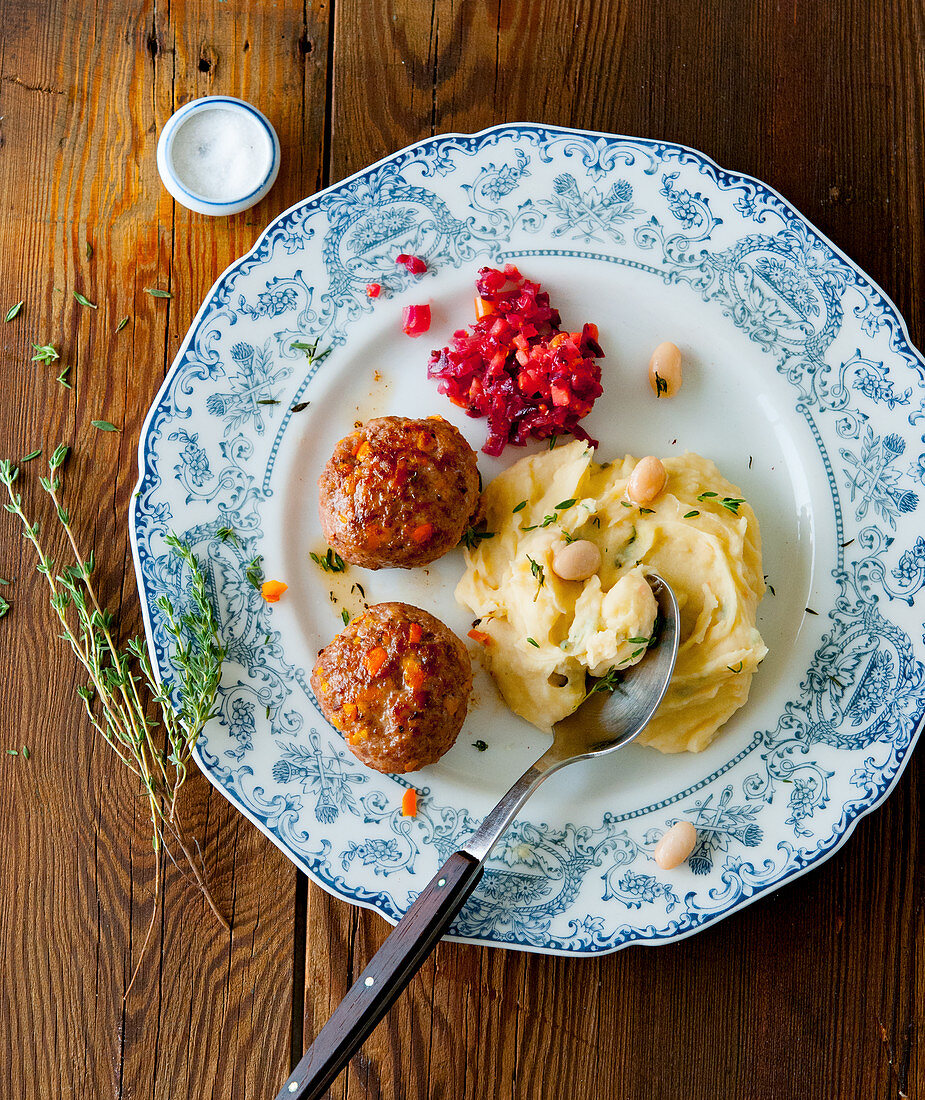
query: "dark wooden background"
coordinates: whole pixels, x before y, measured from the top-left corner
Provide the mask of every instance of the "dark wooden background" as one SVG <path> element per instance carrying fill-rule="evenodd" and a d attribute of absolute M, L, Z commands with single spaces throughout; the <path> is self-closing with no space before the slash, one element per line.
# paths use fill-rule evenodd
<path fill-rule="evenodd" d="M 21 316 L 0 328 L 0 454 L 13 457 L 63 440 L 75 448 L 68 476 L 81 536 L 95 547 L 106 596 L 122 608 L 127 631 L 140 626 L 125 524 L 140 424 L 199 302 L 215 278 L 281 209 L 407 143 L 438 131 L 469 131 L 504 120 L 536 120 L 685 142 L 776 187 L 875 278 L 898 303 L 918 344 L 925 342 L 925 13 L 921 0 L 629 0 L 595 3 L 570 0 L 146 0 L 0 0 L 0 313 L 24 298 Z M 195 889 L 167 865 L 166 904 L 134 989 L 122 1000 L 152 909 L 153 862 L 145 807 L 136 787 L 90 729 L 74 694 L 76 677 L 11 516 L 0 514 L 0 568 L 13 609 L 0 623 L 0 749 L 29 746 L 30 758 L 0 753 L 0 1094 L 11 1097 L 268 1098 L 388 930 L 386 922 L 318 890 L 197 774 L 185 804 L 234 934 L 222 935 Z M 889 799 L 824 867 L 739 914 L 682 943 L 582 961 L 443 944 L 331 1092 L 334 1097 L 612 1100 L 833 1097 L 864 1100 L 925 1095 L 921 752 Z M 267 112 L 281 136 L 284 168 L 269 198 L 228 221 L 199 217 L 172 203 L 154 167 L 157 132 L 182 102 L 209 93 L 239 94 Z M 55 370 L 29 364 L 31 341 L 56 344 L 71 367 L 71 391 L 55 383 Z M 76 305 L 75 288 L 101 304 L 97 312 Z M 122 432 L 100 434 L 92 419 L 111 420 Z M 153 285 L 173 291 L 169 301 L 144 294 Z"/>

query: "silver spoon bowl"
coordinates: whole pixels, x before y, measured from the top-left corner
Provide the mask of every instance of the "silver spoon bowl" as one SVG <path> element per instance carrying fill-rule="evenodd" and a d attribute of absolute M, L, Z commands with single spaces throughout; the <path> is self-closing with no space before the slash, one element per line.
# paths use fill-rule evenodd
<path fill-rule="evenodd" d="M 452 854 L 414 901 L 313 1042 L 277 1096 L 277 1100 L 318 1100 L 430 954 L 481 878 L 485 859 L 529 796 L 550 775 L 573 762 L 610 754 L 635 740 L 651 718 L 663 698 L 675 665 L 679 641 L 679 610 L 673 592 L 663 579 L 652 573 L 648 578 L 658 605 L 656 640 L 639 662 L 627 670 L 617 687 L 609 693 L 593 691 L 575 713 L 555 724 L 552 746 L 515 782 L 463 847 Z"/>

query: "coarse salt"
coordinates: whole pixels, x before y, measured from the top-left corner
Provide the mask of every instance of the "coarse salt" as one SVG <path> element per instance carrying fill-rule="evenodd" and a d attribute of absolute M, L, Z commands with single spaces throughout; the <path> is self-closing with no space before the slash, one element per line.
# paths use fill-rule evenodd
<path fill-rule="evenodd" d="M 177 129 L 170 147 L 170 159 L 179 182 L 194 196 L 212 202 L 231 202 L 242 199 L 260 187 L 271 169 L 273 154 L 272 140 L 256 117 L 246 112 L 217 106 L 210 109 L 192 113 Z"/>

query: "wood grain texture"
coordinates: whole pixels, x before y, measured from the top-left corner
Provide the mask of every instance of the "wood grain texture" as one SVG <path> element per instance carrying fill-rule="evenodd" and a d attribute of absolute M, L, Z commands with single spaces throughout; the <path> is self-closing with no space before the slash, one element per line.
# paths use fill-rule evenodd
<path fill-rule="evenodd" d="M 94 4 L 0 0 L 0 313 L 23 297 L 21 316 L 0 328 L 0 454 L 14 456 L 63 440 L 75 448 L 67 479 L 82 495 L 78 532 L 96 550 L 106 598 L 122 608 L 125 631 L 140 629 L 125 523 L 141 422 L 192 316 L 217 275 L 287 205 L 413 140 L 446 130 L 470 131 L 499 121 L 543 121 L 681 141 L 775 186 L 886 288 L 922 344 L 925 265 L 925 13 L 919 0 L 851 0 L 813 4 L 768 0 L 345 0 L 278 3 L 99 0 Z M 166 905 L 135 986 L 121 1003 L 151 913 L 154 868 L 144 804 L 75 706 L 76 673 L 66 653 L 47 644 L 55 628 L 11 516 L 0 512 L 0 569 L 13 610 L 0 624 L 0 749 L 30 746 L 30 760 L 0 752 L 0 1093 L 28 1097 L 51 1080 L 63 1096 L 185 1099 L 272 1096 L 292 1064 L 292 1050 L 314 1035 L 389 931 L 384 921 L 300 883 L 290 863 L 197 775 L 191 781 L 184 806 L 220 904 L 235 918 L 232 936 L 221 934 L 195 890 L 166 863 Z M 443 943 L 331 1091 L 332 1098 L 552 1100 L 836 1097 L 881 1100 L 925 1095 L 922 767 L 915 758 L 890 798 L 823 868 L 681 944 L 574 961 Z M 279 182 L 262 204 L 229 220 L 210 220 L 177 208 L 160 186 L 153 157 L 158 132 L 177 105 L 213 91 L 241 95 L 263 109 L 277 126 L 284 154 Z M 31 341 L 58 346 L 74 389 L 55 383 L 56 369 L 29 365 Z M 122 432 L 98 433 L 92 419 L 110 419 Z M 100 304 L 97 312 L 76 304 L 73 289 Z M 172 300 L 150 298 L 151 285 L 171 290 Z"/>
<path fill-rule="evenodd" d="M 200 302 L 225 265 L 250 247 L 265 222 L 321 182 L 328 35 L 325 9 L 272 11 L 243 3 L 174 4 L 169 8 L 128 4 L 4 4 L 0 172 L 6 198 L 0 221 L 0 288 L 26 300 L 21 316 L 0 331 L 0 364 L 7 395 L 0 417 L 2 452 L 16 456 L 62 439 L 75 447 L 66 478 L 79 489 L 78 530 L 86 545 L 95 547 L 105 599 L 122 610 L 127 633 L 141 629 L 124 521 L 135 479 L 137 436 L 145 413 Z M 296 874 L 290 863 L 196 774 L 183 802 L 191 833 L 198 838 L 218 903 L 234 922 L 233 936 L 223 934 L 194 888 L 166 861 L 165 905 L 135 985 L 122 1005 L 152 910 L 154 869 L 146 810 L 135 785 L 87 726 L 74 695 L 77 675 L 65 650 L 48 648 L 52 617 L 11 518 L 4 513 L 0 528 L 0 573 L 18 577 L 0 645 L 5 742 L 30 747 L 32 757 L 0 758 L 3 844 L 0 856 L 0 971 L 8 1002 L 0 1044 L 2 1094 L 27 1096 L 52 1079 L 60 1094 L 87 1097 L 251 1097 L 268 1093 L 289 1070 L 293 998 Z M 218 91 L 244 96 L 266 109 L 278 130 L 289 170 L 266 201 L 239 217 L 215 222 L 175 209 L 155 173 L 154 149 L 159 131 L 175 108 L 192 97 Z M 31 340 L 55 343 L 70 368 L 71 391 L 55 383 L 56 370 L 29 365 Z M 122 432 L 98 433 L 91 419 L 110 419 Z M 100 305 L 94 312 L 73 301 L 75 288 Z M 146 287 L 170 289 L 172 300 L 151 298 Z"/>

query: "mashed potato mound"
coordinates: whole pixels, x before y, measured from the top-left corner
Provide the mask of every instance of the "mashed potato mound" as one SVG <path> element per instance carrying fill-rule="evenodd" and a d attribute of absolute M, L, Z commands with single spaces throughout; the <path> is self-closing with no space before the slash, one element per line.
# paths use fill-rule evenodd
<path fill-rule="evenodd" d="M 764 589 L 758 520 L 738 488 L 726 480 L 711 461 L 691 453 L 662 460 L 669 478 L 663 492 L 644 509 L 630 502 L 624 490 L 638 460 L 628 455 L 622 462 L 597 464 L 587 443 L 577 442 L 519 461 L 490 484 L 483 495 L 488 531 L 494 535 L 466 553 L 467 568 L 455 596 L 481 618 L 477 629 L 487 635 L 481 655 L 510 709 L 545 731 L 584 701 L 586 672 L 599 677 L 612 668 L 625 669 L 640 659 L 653 632 L 657 606 L 645 575 L 657 571 L 673 587 L 681 613 L 680 646 L 676 668 L 664 700 L 638 740 L 665 752 L 700 751 L 709 745 L 724 722 L 746 702 L 753 673 L 767 651 L 754 621 Z M 590 540 L 599 546 L 603 560 L 598 573 L 583 581 L 562 581 L 552 570 L 553 557 L 571 539 Z"/>

